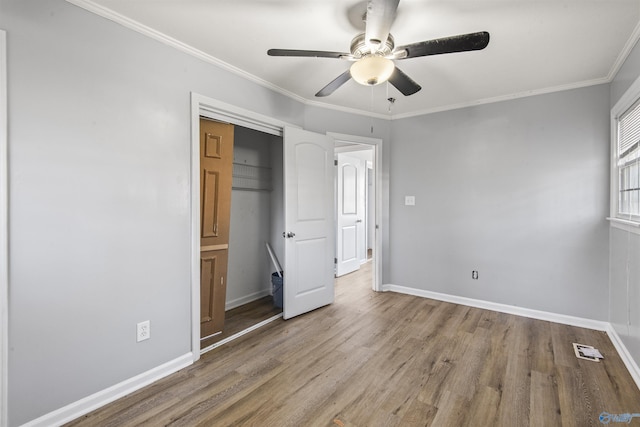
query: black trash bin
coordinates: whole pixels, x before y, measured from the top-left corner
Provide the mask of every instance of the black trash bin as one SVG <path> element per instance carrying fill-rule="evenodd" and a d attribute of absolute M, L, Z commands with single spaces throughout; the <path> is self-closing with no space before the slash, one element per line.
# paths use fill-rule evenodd
<path fill-rule="evenodd" d="M 272 275 L 272 289 L 273 301 L 274 307 L 279 308 L 283 308 L 283 272 L 280 272 L 280 277 L 276 271 Z"/>

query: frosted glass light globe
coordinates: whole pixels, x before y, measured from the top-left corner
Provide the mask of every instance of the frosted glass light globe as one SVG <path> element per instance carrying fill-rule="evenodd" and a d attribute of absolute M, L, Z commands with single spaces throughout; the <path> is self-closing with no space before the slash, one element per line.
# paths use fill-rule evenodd
<path fill-rule="evenodd" d="M 363 85 L 371 86 L 380 84 L 388 80 L 391 76 L 395 67 L 392 60 L 376 55 L 368 55 L 352 64 L 350 71 L 351 77 L 357 82 Z"/>

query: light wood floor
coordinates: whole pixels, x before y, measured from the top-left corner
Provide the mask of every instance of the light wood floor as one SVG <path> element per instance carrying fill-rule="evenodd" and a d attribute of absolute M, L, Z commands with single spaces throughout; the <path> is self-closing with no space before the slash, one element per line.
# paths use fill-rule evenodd
<path fill-rule="evenodd" d="M 335 304 L 287 321 L 278 321 L 208 353 L 197 363 L 71 423 L 76 426 L 353 426 L 602 426 L 597 417 L 604 411 L 614 414 L 640 412 L 640 393 L 605 333 L 393 293 L 373 293 L 367 274 L 368 264 L 364 270 L 337 280 Z M 575 359 L 572 346 L 573 341 L 598 347 L 606 358 L 600 363 Z"/>
<path fill-rule="evenodd" d="M 272 296 L 266 296 L 242 306 L 226 311 L 224 327 L 223 332 L 219 334 L 201 341 L 201 348 L 203 349 L 213 344 L 229 337 L 274 316 L 282 312 L 282 309 L 274 307 Z"/>

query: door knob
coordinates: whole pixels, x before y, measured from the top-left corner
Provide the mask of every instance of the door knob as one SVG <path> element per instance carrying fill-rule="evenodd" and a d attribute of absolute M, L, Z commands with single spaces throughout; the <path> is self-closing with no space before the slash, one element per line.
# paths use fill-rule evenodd
<path fill-rule="evenodd" d="M 360 223 L 363 221 L 361 219 L 357 219 L 356 222 L 356 223 Z"/>
<path fill-rule="evenodd" d="M 291 232 L 283 232 L 282 234 L 283 238 L 291 238 L 295 237 L 295 233 Z"/>

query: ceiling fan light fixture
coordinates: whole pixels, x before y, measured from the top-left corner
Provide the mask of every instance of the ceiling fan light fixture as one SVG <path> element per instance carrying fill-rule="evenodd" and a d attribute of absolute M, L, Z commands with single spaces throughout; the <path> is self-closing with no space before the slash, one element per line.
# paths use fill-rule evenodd
<path fill-rule="evenodd" d="M 391 76 L 395 67 L 393 61 L 387 58 L 377 55 L 370 54 L 357 61 L 351 66 L 350 71 L 351 77 L 360 84 L 368 86 L 378 85 L 388 80 Z"/>

